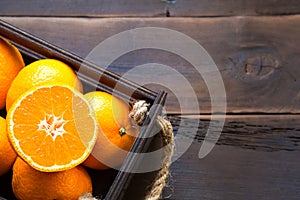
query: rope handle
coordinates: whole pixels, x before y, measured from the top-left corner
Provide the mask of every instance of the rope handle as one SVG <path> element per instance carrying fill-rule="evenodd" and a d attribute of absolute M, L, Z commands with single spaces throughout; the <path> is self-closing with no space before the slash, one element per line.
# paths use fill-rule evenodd
<path fill-rule="evenodd" d="M 171 163 L 171 159 L 173 155 L 174 147 L 174 142 L 173 129 L 171 124 L 168 120 L 161 116 L 158 116 L 157 120 L 157 124 L 161 127 L 161 134 L 162 142 L 165 147 L 164 149 L 162 162 L 163 166 L 158 172 L 157 176 L 153 182 L 151 187 L 145 199 L 148 200 L 156 200 L 160 198 L 163 189 L 166 183 L 166 179 L 168 178 L 169 174 L 169 170 Z M 130 113 L 129 116 L 134 122 L 136 124 L 140 126 L 142 125 L 145 119 L 148 114 L 148 109 L 150 104 L 146 103 L 147 102 L 143 100 L 139 100 L 133 104 L 133 108 Z"/>
<path fill-rule="evenodd" d="M 161 136 L 163 144 L 165 147 L 163 153 L 162 166 L 163 166 L 158 172 L 156 177 L 153 182 L 152 186 L 147 195 L 145 199 L 146 200 L 155 200 L 160 199 L 162 191 L 166 184 L 166 181 L 169 175 L 169 169 L 171 165 L 171 159 L 173 155 L 174 149 L 174 142 L 173 129 L 171 123 L 167 120 L 161 116 L 158 116 L 157 121 L 158 125 L 160 125 L 162 131 L 161 132 Z"/>

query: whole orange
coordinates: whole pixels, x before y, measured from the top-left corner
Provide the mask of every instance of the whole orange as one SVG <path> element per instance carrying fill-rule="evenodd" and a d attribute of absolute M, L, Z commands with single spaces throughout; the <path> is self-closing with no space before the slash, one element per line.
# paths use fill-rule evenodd
<path fill-rule="evenodd" d="M 84 193 L 92 193 L 92 184 L 91 179 L 89 175 L 85 169 L 80 165 L 74 168 L 65 171 L 57 172 L 41 172 L 36 170 L 30 166 L 20 158 L 18 157 L 15 162 L 13 166 L 13 170 L 12 185 L 14 195 L 20 200 L 29 200 L 36 199 L 51 200 L 55 199 L 66 200 L 76 200 Z"/>
<path fill-rule="evenodd" d="M 84 96 L 91 105 L 94 110 L 98 123 L 99 127 L 99 131 L 97 140 L 95 145 L 91 154 L 85 161 L 83 164 L 84 165 L 90 168 L 97 169 L 105 169 L 118 167 L 122 164 L 133 144 L 137 135 L 138 129 L 134 126 L 133 126 L 129 117 L 130 107 L 128 103 L 108 93 L 99 91 L 96 91 L 85 94 Z"/>
<path fill-rule="evenodd" d="M 16 77 L 13 81 L 7 93 L 6 106 L 7 112 L 11 106 L 16 99 L 25 92 L 31 88 L 47 84 L 64 84 L 72 87 L 82 92 L 82 86 L 80 82 L 72 68 L 60 61 L 53 59 L 41 59 L 30 64 L 23 68 Z"/>
<path fill-rule="evenodd" d="M 7 93 L 11 84 L 13 80 L 17 75 L 18 73 L 24 66 L 25 65 L 22 57 L 18 49 L 13 45 L 6 40 L 1 37 L 0 38 L 0 109 L 3 109 L 5 106 Z"/>
<path fill-rule="evenodd" d="M 14 162 L 17 156 L 17 155 L 10 143 L 9 140 L 6 129 L 6 121 L 4 118 L 0 117 L 0 176 L 7 172 L 10 169 Z"/>

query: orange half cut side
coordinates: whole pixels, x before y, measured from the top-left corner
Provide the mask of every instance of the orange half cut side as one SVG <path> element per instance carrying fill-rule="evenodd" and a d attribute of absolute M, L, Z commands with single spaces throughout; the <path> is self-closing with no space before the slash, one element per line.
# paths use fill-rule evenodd
<path fill-rule="evenodd" d="M 49 172 L 66 170 L 81 164 L 90 154 L 95 144 L 97 138 L 98 130 L 97 122 L 92 109 L 89 104 L 84 98 L 82 94 L 67 86 L 57 85 L 50 85 L 38 87 L 23 94 L 12 106 L 7 115 L 8 134 L 12 144 L 19 156 L 23 158 L 26 162 L 34 168 L 40 171 Z"/>

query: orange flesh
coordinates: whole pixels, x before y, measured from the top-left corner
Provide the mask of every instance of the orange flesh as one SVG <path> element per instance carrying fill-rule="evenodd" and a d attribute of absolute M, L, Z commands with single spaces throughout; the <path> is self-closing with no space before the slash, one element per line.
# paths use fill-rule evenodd
<path fill-rule="evenodd" d="M 17 107 L 8 115 L 13 119 L 9 121 L 12 128 L 12 143 L 17 146 L 17 150 L 25 160 L 29 160 L 29 164 L 38 169 L 45 171 L 51 170 L 54 165 L 57 170 L 63 170 L 77 164 L 71 162 L 83 162 L 90 152 L 96 140 L 95 133 L 95 121 L 87 104 L 84 100 L 67 87 L 52 86 L 50 87 L 42 87 L 23 98 L 21 102 L 17 101 Z"/>

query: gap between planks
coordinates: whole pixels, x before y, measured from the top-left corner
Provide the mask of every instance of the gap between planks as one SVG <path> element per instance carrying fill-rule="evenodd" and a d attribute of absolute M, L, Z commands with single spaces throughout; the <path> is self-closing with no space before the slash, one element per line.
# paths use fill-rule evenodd
<path fill-rule="evenodd" d="M 249 149 L 261 151 L 267 151 L 271 152 L 276 151 L 300 151 L 300 115 L 282 115 L 278 114 L 278 115 L 205 115 L 169 115 L 168 118 L 171 121 L 175 135 L 178 135 L 179 141 L 180 143 L 180 138 L 186 139 L 201 143 L 206 139 L 212 136 L 214 137 L 218 136 L 217 143 L 219 145 L 233 146 L 244 149 Z"/>

